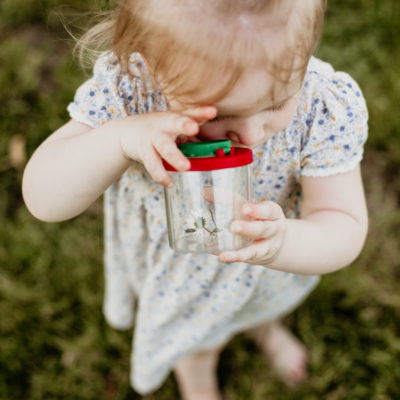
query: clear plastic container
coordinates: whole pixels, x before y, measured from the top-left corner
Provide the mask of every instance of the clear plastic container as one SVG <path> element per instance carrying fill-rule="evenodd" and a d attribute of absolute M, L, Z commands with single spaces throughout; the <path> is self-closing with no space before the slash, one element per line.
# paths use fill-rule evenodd
<path fill-rule="evenodd" d="M 211 253 L 217 253 L 228 250 L 235 250 L 245 246 L 251 242 L 250 237 L 234 234 L 230 230 L 231 222 L 235 219 L 245 219 L 240 210 L 242 205 L 251 199 L 251 189 L 249 175 L 249 165 L 253 160 L 251 150 L 247 149 L 230 147 L 230 140 L 222 141 L 196 142 L 179 146 L 185 155 L 187 155 L 191 163 L 191 170 L 183 172 L 176 172 L 169 164 L 163 163 L 173 176 L 173 186 L 165 189 L 166 209 L 169 240 L 170 247 L 178 252 Z"/>

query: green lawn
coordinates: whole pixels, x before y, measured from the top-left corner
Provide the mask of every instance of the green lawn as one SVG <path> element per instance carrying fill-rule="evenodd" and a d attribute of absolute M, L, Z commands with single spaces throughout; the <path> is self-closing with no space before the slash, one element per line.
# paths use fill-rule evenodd
<path fill-rule="evenodd" d="M 129 387 L 128 376 L 131 333 L 115 331 L 106 325 L 101 312 L 103 285 L 102 258 L 102 221 L 100 203 L 75 220 L 56 224 L 41 223 L 29 215 L 22 202 L 20 190 L 23 167 L 24 141 L 27 157 L 45 137 L 67 120 L 66 107 L 76 88 L 85 78 L 71 57 L 71 43 L 57 15 L 63 0 L 1 0 L 0 6 L 0 145 L 0 400 L 47 399 L 140 399 Z M 226 399 L 333 400 L 377 400 L 400 399 L 400 209 L 400 132 L 400 2 L 393 0 L 337 0 L 329 5 L 326 26 L 319 55 L 339 69 L 347 71 L 358 81 L 366 96 L 370 112 L 370 133 L 363 169 L 370 213 L 370 232 L 364 252 L 352 266 L 323 278 L 321 284 L 298 310 L 286 319 L 287 323 L 311 349 L 311 377 L 305 385 L 296 391 L 289 391 L 275 379 L 252 343 L 242 337 L 236 337 L 223 352 L 219 370 L 221 385 Z M 147 400 L 178 399 L 176 382 L 170 377 L 159 391 L 143 398 Z M 87 1 L 69 0 L 68 4 L 79 10 L 107 7 L 108 1 Z"/>

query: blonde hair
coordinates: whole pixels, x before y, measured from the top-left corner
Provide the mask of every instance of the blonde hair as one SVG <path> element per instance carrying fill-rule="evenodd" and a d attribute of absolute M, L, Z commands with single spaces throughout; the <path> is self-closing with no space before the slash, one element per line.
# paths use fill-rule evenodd
<path fill-rule="evenodd" d="M 162 83 L 161 89 L 171 97 L 189 99 L 204 87 L 204 82 L 214 82 L 216 76 L 224 76 L 225 82 L 219 82 L 214 93 L 207 93 L 200 102 L 206 104 L 212 104 L 227 95 L 243 74 L 249 64 L 250 57 L 260 63 L 283 84 L 287 84 L 296 73 L 304 76 L 309 59 L 316 48 L 321 35 L 326 4 L 326 0 L 302 0 L 299 12 L 293 12 L 293 1 L 281 0 L 191 0 L 165 0 L 157 7 L 157 0 L 120 0 L 118 6 L 107 15 L 105 19 L 88 30 L 78 41 L 76 47 L 81 63 L 85 62 L 88 53 L 97 56 L 100 51 L 112 50 L 119 60 L 122 71 L 131 74 L 129 66 L 131 53 L 139 52 L 154 75 L 155 82 Z M 268 40 L 261 40 L 263 31 L 273 35 L 272 26 L 284 26 L 287 30 L 285 46 L 274 50 Z M 282 7 L 286 7 L 288 20 L 282 19 Z M 201 31 L 202 23 L 206 28 Z"/>

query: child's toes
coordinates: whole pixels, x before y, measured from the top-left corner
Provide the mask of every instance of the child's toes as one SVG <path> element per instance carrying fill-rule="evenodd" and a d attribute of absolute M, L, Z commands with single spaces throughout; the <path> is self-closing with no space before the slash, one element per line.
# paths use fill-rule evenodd
<path fill-rule="evenodd" d="M 293 388 L 305 381 L 308 377 L 307 366 L 308 368 L 308 353 L 304 345 L 283 326 L 276 321 L 271 323 L 263 325 L 250 331 L 250 337 L 253 337 L 261 348 L 269 363 L 279 377 L 288 387 Z"/>
<path fill-rule="evenodd" d="M 307 351 L 301 346 L 297 347 L 298 343 L 293 343 L 293 347 L 289 345 L 290 349 L 287 346 L 286 351 L 282 351 L 279 356 L 275 355 L 276 356 L 275 360 L 271 360 L 272 365 L 283 382 L 290 388 L 294 388 L 308 378 L 308 373 L 307 369 L 308 363 Z"/>
<path fill-rule="evenodd" d="M 303 364 L 298 366 L 292 370 L 282 376 L 281 377 L 284 382 L 288 387 L 293 388 L 294 388 L 303 382 L 308 378 L 307 368 L 306 364 Z"/>

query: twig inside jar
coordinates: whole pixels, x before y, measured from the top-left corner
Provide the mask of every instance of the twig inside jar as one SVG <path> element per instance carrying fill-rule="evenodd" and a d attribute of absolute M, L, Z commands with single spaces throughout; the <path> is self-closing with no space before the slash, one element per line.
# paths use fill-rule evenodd
<path fill-rule="evenodd" d="M 215 228 L 211 230 L 206 227 L 206 218 L 204 217 L 200 217 L 196 218 L 193 224 L 194 228 L 189 228 L 185 229 L 185 233 L 194 233 L 202 229 L 203 229 L 211 235 L 213 235 L 218 232 L 220 231 L 217 226 L 216 222 L 212 211 L 210 207 L 209 210 L 213 224 L 214 224 Z"/>

